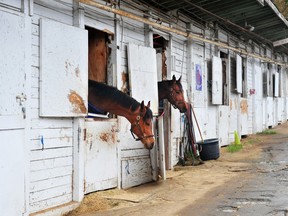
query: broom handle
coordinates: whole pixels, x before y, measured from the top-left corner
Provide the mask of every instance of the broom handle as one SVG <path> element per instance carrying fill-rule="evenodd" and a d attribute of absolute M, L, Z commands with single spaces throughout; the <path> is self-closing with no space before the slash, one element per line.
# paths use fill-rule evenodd
<path fill-rule="evenodd" d="M 196 117 L 192 104 L 190 104 L 191 110 L 192 108 L 193 115 L 195 119 L 199 133 L 201 137 L 203 143 L 204 143 L 204 139 L 203 139 L 201 131 Z"/>

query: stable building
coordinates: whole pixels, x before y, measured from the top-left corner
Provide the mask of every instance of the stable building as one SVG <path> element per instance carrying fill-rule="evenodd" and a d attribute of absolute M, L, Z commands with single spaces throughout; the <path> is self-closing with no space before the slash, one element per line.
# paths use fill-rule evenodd
<path fill-rule="evenodd" d="M 181 80 L 187 102 L 193 105 L 204 139 L 217 138 L 221 147 L 233 143 L 235 130 L 241 136 L 257 133 L 287 121 L 288 106 L 287 59 L 288 50 L 286 34 L 288 27 L 287 21 L 270 0 L 175 1 L 133 0 L 113 1 L 91 0 L 0 0 L 0 83 L 0 137 L 2 149 L 0 156 L 0 215 L 60 215 L 76 207 L 87 193 L 114 188 L 127 188 L 157 180 L 159 174 L 165 175 L 165 169 L 173 169 L 179 159 L 179 147 L 183 134 L 183 115 L 165 100 L 159 106 L 157 82 L 169 79 L 174 75 Z M 142 143 L 134 139 L 130 132 L 130 124 L 124 117 L 89 111 L 88 96 L 88 79 L 106 83 L 117 88 L 139 101 L 151 102 L 151 109 L 156 119 L 164 111 L 161 134 L 155 124 L 155 133 L 164 137 L 164 143 L 156 143 L 152 150 L 145 149 Z M 200 134 L 196 132 L 196 140 L 200 140 Z"/>

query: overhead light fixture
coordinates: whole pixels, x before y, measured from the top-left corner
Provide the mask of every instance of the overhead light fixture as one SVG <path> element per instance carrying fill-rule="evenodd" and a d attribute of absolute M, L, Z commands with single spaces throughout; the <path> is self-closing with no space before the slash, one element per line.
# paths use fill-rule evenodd
<path fill-rule="evenodd" d="M 245 22 L 245 28 L 250 31 L 252 31 L 250 32 L 254 31 L 255 27 L 249 24 L 247 24 L 246 20 Z"/>
<path fill-rule="evenodd" d="M 250 25 L 248 26 L 250 27 L 249 30 L 250 31 L 252 32 L 255 28 L 254 26 Z"/>

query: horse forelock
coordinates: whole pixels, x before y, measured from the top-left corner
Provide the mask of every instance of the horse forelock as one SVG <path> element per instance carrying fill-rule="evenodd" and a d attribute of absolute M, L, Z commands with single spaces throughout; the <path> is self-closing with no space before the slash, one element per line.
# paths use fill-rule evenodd
<path fill-rule="evenodd" d="M 182 86 L 181 81 L 177 80 L 176 81 L 170 80 L 164 80 L 160 82 L 165 83 L 169 86 L 173 86 L 173 84 L 176 84 L 178 86 L 180 86 L 178 87 L 182 89 Z"/>
<path fill-rule="evenodd" d="M 177 81 L 176 82 L 176 83 L 180 89 L 182 92 L 183 90 L 183 88 L 181 82 Z"/>
<path fill-rule="evenodd" d="M 143 118 L 144 120 L 145 121 L 153 118 L 153 114 L 150 108 L 148 107 L 146 107 L 146 112 Z"/>

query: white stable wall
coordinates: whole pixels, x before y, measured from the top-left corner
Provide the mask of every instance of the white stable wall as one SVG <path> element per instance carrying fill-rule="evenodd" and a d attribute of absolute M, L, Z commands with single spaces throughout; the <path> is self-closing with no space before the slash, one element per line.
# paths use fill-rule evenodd
<path fill-rule="evenodd" d="M 47 118 L 39 116 L 40 84 L 40 32 L 40 18 L 56 20 L 68 25 L 72 25 L 73 21 L 72 12 L 72 0 L 67 2 L 68 4 L 57 2 L 59 1 L 34 1 L 33 9 L 31 38 L 32 36 L 32 50 L 31 57 L 32 61 L 31 68 L 32 73 L 31 92 L 31 125 L 30 150 L 31 148 L 30 157 L 30 197 L 29 201 L 30 205 L 30 212 L 35 212 L 63 204 L 72 201 L 72 197 L 73 153 L 73 118 Z"/>
<path fill-rule="evenodd" d="M 21 191 L 19 200 L 23 208 L 15 210 L 28 214 L 69 203 L 78 197 L 78 201 L 84 197 L 84 177 L 79 177 L 79 182 L 73 184 L 74 172 L 83 175 L 85 163 L 81 162 L 85 153 L 76 148 L 80 139 L 80 144 L 84 145 L 83 132 L 77 131 L 79 122 L 84 119 L 76 117 L 40 117 L 40 87 L 41 79 L 40 72 L 41 68 L 40 19 L 47 19 L 70 26 L 74 24 L 72 0 L 37 0 L 31 1 L 25 0 L 25 7 L 32 6 L 28 13 L 25 9 L 25 14 L 21 14 L 22 2 L 14 0 L 2 0 L 0 10 L 11 13 L 24 19 L 25 29 L 29 29 L 25 53 L 29 59 L 25 59 L 25 73 L 29 76 L 26 80 L 28 99 L 26 110 L 27 116 L 24 125 L 18 135 L 24 136 L 24 154 L 17 151 L 18 156 L 25 165 L 25 182 L 23 187 L 22 181 L 18 186 L 20 191 L 24 187 L 26 191 Z M 236 94 L 230 94 L 229 105 L 212 105 L 207 81 L 210 81 L 211 61 L 214 56 L 218 56 L 218 47 L 194 41 L 189 45 L 187 38 L 170 34 L 170 50 L 168 64 L 170 68 L 168 72 L 168 79 L 175 75 L 178 79 L 181 75 L 184 91 L 188 91 L 189 99 L 185 92 L 186 99 L 195 105 L 195 112 L 204 139 L 215 138 L 220 138 L 221 145 L 228 145 L 233 139 L 232 132 L 241 125 L 241 135 L 248 135 L 274 126 L 287 120 L 287 72 L 284 68 L 280 72 L 279 95 L 260 95 L 264 87 L 258 83 L 264 71 L 268 70 L 267 76 L 271 82 L 273 74 L 277 73 L 277 67 L 273 64 L 267 69 L 266 63 L 248 56 L 246 64 L 247 78 L 247 98 L 241 98 Z M 83 23 L 93 27 L 114 34 L 118 46 L 115 67 L 115 76 L 113 82 L 119 89 L 123 90 L 127 87 L 123 76 L 128 74 L 128 67 L 127 44 L 132 43 L 141 46 L 147 46 L 147 37 L 144 24 L 124 17 L 117 16 L 115 24 L 113 14 L 89 7 L 84 9 L 86 14 L 79 15 Z M 113 127 L 117 127 L 113 133 L 117 133 L 115 156 L 117 163 L 118 174 L 117 187 L 129 187 L 152 181 L 152 173 L 150 152 L 139 142 L 134 141 L 130 133 L 130 123 L 122 117 L 112 120 Z M 181 127 L 183 116 L 178 110 L 171 108 L 170 161 L 171 168 L 178 162 L 179 150 L 179 141 L 182 135 Z M 201 65 L 203 78 L 202 82 L 203 92 L 195 92 L 195 64 Z M 247 108 L 247 119 L 237 113 L 239 106 L 244 109 L 245 103 Z M 227 41 L 229 36 L 222 30 L 219 34 L 221 41 Z M 195 32 L 202 33 L 203 29 L 198 26 L 194 28 Z M 77 196 L 73 193 L 75 184 L 79 189 Z M 266 56 L 273 57 L 272 51 L 267 49 Z M 1 137 L 7 141 L 7 133 L 1 132 Z M 20 139 L 14 139 L 6 143 L 17 142 L 19 146 Z M 13 152 L 6 148 L 8 158 Z M 255 114 L 262 105 L 262 113 Z M 126 10 L 134 12 L 133 8 L 127 8 L 123 5 Z M 252 52 L 252 48 L 247 43 L 247 49 Z M 254 89 L 256 90 L 256 95 L 249 92 Z M 86 128 L 84 123 L 82 125 L 81 131 Z M 197 133 L 196 141 L 201 138 Z M 2 46 L 9 46 L 9 44 L 2 43 Z M 95 127 L 102 125 L 95 122 Z M 205 29 L 205 33 L 209 34 L 209 30 Z M 116 187 L 116 179 L 114 183 L 112 187 Z M 254 52 L 261 53 L 257 48 Z M 4 114 L 0 113 L 1 121 Z M 75 161 L 76 156 L 81 159 Z M 10 136 L 17 135 L 11 132 Z M 25 152 L 28 145 L 29 151 Z M 8 3 L 12 8 L 7 7 Z M 18 169 L 23 167 L 18 165 Z"/>

